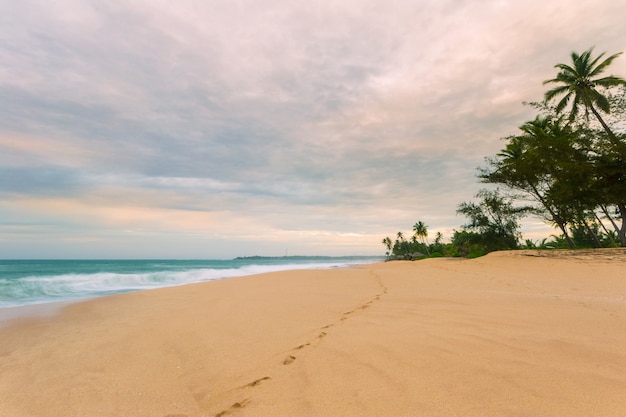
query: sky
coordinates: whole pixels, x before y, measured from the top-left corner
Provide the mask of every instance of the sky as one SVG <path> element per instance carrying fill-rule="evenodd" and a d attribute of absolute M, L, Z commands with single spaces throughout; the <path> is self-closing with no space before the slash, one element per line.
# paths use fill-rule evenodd
<path fill-rule="evenodd" d="M 413 223 L 424 221 L 431 237 L 440 231 L 447 239 L 466 222 L 455 212 L 460 202 L 471 201 L 483 185 L 476 178 L 477 168 L 504 146 L 501 138 L 518 133 L 517 128 L 536 114 L 522 102 L 541 100 L 546 89 L 542 82 L 556 76 L 556 63 L 569 63 L 571 51 L 620 52 L 626 50 L 626 0 L 307 0 L 179 0 L 0 0 L 0 258 L 225 258 L 256 255 L 384 255 L 381 239 L 401 231 L 410 235 Z M 524 221 L 523 237 L 537 239 L 557 232 L 536 218 Z M 626 77 L 626 56 L 619 57 L 608 73 Z"/>

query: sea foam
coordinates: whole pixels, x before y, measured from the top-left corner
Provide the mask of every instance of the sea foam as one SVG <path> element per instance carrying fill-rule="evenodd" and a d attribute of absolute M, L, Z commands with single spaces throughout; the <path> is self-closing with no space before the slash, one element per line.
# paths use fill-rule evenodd
<path fill-rule="evenodd" d="M 310 269 L 324 269 L 377 261 L 379 258 L 365 258 L 307 259 L 296 262 L 280 258 L 272 258 L 270 260 L 262 259 L 224 261 L 26 261 L 0 261 L 0 308 L 13 307 L 36 304 L 84 299 L 119 293 L 181 285 L 227 278 L 287 270 Z"/>

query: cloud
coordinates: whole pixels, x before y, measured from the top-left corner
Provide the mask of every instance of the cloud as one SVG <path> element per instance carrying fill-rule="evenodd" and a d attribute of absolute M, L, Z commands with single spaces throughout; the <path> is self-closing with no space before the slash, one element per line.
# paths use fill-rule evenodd
<path fill-rule="evenodd" d="M 61 0 L 53 3 L 33 0 L 0 4 L 0 134 L 1 192 L 6 227 L 27 224 L 29 239 L 36 239 L 32 225 L 60 225 L 53 230 L 77 241 L 90 234 L 100 236 L 92 255 L 120 244 L 130 229 L 152 233 L 150 248 L 172 248 L 164 242 L 178 241 L 182 258 L 193 225 L 220 224 L 220 235 L 202 241 L 210 255 L 235 251 L 244 234 L 262 253 L 280 250 L 288 243 L 310 253 L 323 249 L 322 240 L 336 254 L 350 252 L 350 244 L 364 253 L 379 253 L 379 234 L 392 234 L 420 219 L 445 235 L 464 221 L 454 215 L 458 202 L 469 200 L 480 187 L 475 178 L 476 167 L 502 147 L 499 139 L 512 133 L 534 113 L 520 102 L 542 98 L 542 81 L 555 75 L 554 63 L 567 61 L 572 50 L 620 51 L 623 46 L 626 5 L 621 2 L 585 0 L 576 3 L 448 0 L 363 0 L 293 2 L 285 0 L 193 2 L 142 1 L 112 2 Z M 626 57 L 614 62 L 612 73 L 626 74 Z M 30 201 L 24 215 L 14 205 Z M 25 246 L 14 256 L 30 256 Z M 68 243 L 66 257 L 78 248 Z"/>

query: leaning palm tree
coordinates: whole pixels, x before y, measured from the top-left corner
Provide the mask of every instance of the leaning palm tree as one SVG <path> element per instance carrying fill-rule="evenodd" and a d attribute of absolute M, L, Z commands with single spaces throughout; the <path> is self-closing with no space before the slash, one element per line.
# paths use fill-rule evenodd
<path fill-rule="evenodd" d="M 558 64 L 554 66 L 560 70 L 555 78 L 544 81 L 544 84 L 553 83 L 562 84 L 545 93 L 545 100 L 549 101 L 558 96 L 564 95 L 556 107 L 556 112 L 560 113 L 566 108 L 570 101 L 572 102 L 571 109 L 569 113 L 570 120 L 575 119 L 582 105 L 584 107 L 586 115 L 591 111 L 605 130 L 614 144 L 619 145 L 619 141 L 601 116 L 598 110 L 608 114 L 610 110 L 609 100 L 596 87 L 606 88 L 626 84 L 624 79 L 613 75 L 597 78 L 621 53 L 614 54 L 600 62 L 605 53 L 600 54 L 596 59 L 591 57 L 593 47 L 581 54 L 572 51 L 572 65 Z"/>
<path fill-rule="evenodd" d="M 559 95 L 565 94 L 556 107 L 557 112 L 562 111 L 573 97 L 572 107 L 570 113 L 570 120 L 576 116 L 580 105 L 584 106 L 587 114 L 591 111 L 605 130 L 620 160 L 621 165 L 626 158 L 626 143 L 615 135 L 602 118 L 598 110 L 607 113 L 611 112 L 608 98 L 598 91 L 596 87 L 608 88 L 620 85 L 626 85 L 626 80 L 620 77 L 614 76 L 598 77 L 621 53 L 614 54 L 600 62 L 605 53 L 601 53 L 595 60 L 591 58 L 592 48 L 579 55 L 572 52 L 573 67 L 563 64 L 555 65 L 561 70 L 554 79 L 545 81 L 544 83 L 561 83 L 561 85 L 545 93 L 546 102 Z M 622 220 L 622 225 L 618 233 L 622 246 L 626 247 L 626 202 L 623 198 L 623 193 L 618 193 L 617 204 Z"/>

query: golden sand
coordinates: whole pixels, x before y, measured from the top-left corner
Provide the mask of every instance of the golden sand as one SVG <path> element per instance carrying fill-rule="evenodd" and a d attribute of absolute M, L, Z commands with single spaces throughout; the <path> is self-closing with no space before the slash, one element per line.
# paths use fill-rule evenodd
<path fill-rule="evenodd" d="M 626 416 L 626 251 L 619 249 L 581 252 L 501 252 L 474 260 L 442 259 L 374 264 L 351 269 L 281 272 L 107 297 L 68 306 L 56 315 L 15 322 L 0 331 L 0 416 L 22 417 L 89 416 L 201 417 L 228 416 L 460 416 L 543 416 Z"/>

